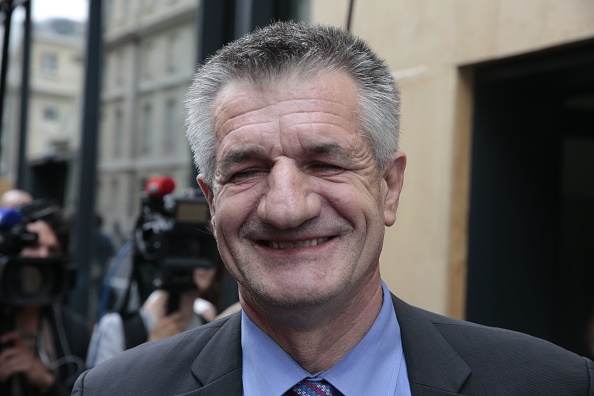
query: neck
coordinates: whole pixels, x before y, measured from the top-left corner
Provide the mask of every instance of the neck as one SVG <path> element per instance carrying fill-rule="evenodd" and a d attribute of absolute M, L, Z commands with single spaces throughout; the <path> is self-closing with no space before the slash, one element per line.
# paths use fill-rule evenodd
<path fill-rule="evenodd" d="M 330 369 L 363 339 L 378 316 L 382 303 L 382 295 L 381 280 L 378 273 L 356 293 L 351 293 L 346 300 L 328 303 L 309 308 L 305 311 L 302 307 L 294 308 L 283 308 L 261 309 L 247 293 L 240 293 L 242 307 L 251 320 L 270 337 L 298 363 L 307 371 L 312 374 Z"/>

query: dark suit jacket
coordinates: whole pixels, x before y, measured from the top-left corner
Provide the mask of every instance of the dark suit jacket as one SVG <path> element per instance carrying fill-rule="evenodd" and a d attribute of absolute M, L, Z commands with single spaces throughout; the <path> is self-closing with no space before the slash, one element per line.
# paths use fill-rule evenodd
<path fill-rule="evenodd" d="M 413 396 L 477 395 L 482 396 L 512 395 L 557 396 L 594 395 L 594 364 L 589 360 L 542 340 L 515 332 L 482 326 L 441 316 L 411 306 L 392 296 L 400 327 L 409 380 Z M 73 394 L 82 396 L 135 394 L 150 395 L 217 395 L 226 396 L 242 394 L 242 358 L 240 336 L 241 313 L 234 315 L 165 340 L 145 344 L 123 353 L 85 373 L 77 381 Z"/>
<path fill-rule="evenodd" d="M 71 394 L 75 379 L 86 369 L 85 361 L 91 335 L 90 328 L 84 319 L 60 304 L 55 304 L 43 307 L 42 315 L 49 320 L 56 358 L 60 362 L 54 384 L 42 395 L 47 396 L 67 396 Z M 24 395 L 41 395 L 42 393 L 25 379 L 21 376 L 11 378 L 10 383 L 0 382 L 0 396 L 4 395 L 4 393 L 11 394 L 12 387 L 17 385 L 21 387 Z M 18 380 L 18 383 L 11 383 Z"/>

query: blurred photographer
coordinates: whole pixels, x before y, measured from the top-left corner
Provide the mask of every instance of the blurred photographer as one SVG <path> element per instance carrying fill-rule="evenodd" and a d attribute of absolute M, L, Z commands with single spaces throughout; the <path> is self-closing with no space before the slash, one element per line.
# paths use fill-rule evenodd
<path fill-rule="evenodd" d="M 89 328 L 84 320 L 61 305 L 61 295 L 56 292 L 48 296 L 32 297 L 29 303 L 16 302 L 9 300 L 0 302 L 2 306 L 2 330 L 0 334 L 0 370 L 1 394 L 18 396 L 41 395 L 69 395 L 74 381 L 85 368 L 84 363 L 90 337 Z M 3 271 L 0 276 L 5 277 L 13 276 L 17 279 L 3 279 L 3 287 L 9 289 L 11 282 L 38 283 L 42 291 L 46 282 L 54 282 L 54 279 L 65 279 L 63 264 L 67 256 L 70 230 L 61 210 L 55 203 L 42 200 L 35 200 L 19 208 L 23 216 L 22 225 L 27 235 L 35 235 L 32 241 L 23 246 L 16 255 L 4 257 L 4 261 L 23 266 L 21 273 Z M 42 271 L 26 271 L 26 265 Z M 66 286 L 65 282 L 59 284 L 63 290 Z M 9 292 L 4 290 L 2 295 L 6 296 Z"/>
<path fill-rule="evenodd" d="M 134 251 L 131 271 L 123 301 L 118 309 L 101 317 L 93 332 L 86 365 L 92 367 L 126 350 L 145 342 L 163 339 L 212 321 L 217 315 L 215 306 L 219 297 L 224 269 L 212 234 L 206 229 L 208 222 L 208 205 L 203 196 L 197 196 L 191 190 L 181 197 L 171 195 L 175 187 L 173 179 L 166 177 L 154 177 L 149 180 L 142 195 L 142 205 L 134 233 Z M 137 296 L 142 305 L 137 308 L 130 308 L 130 302 Z"/>
<path fill-rule="evenodd" d="M 194 269 L 193 278 L 197 288 L 181 292 L 176 298 L 179 298 L 178 309 L 172 312 L 168 312 L 168 303 L 171 296 L 167 290 L 159 289 L 152 292 L 137 312 L 124 316 L 117 312 L 109 313 L 102 317 L 93 332 L 88 354 L 87 367 L 90 368 L 124 351 L 147 341 L 154 341 L 166 338 L 209 322 L 216 316 L 216 309 L 214 304 L 207 300 L 199 298 L 220 283 L 220 276 L 223 272 L 222 267 Z M 195 311 L 195 306 L 206 306 L 207 309 L 200 314 Z"/>

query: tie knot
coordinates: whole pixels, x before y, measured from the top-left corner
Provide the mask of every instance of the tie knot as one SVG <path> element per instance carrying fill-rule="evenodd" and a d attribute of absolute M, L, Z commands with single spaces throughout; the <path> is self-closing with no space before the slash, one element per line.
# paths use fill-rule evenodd
<path fill-rule="evenodd" d="M 292 388 L 288 395 L 297 396 L 331 396 L 336 395 L 333 393 L 334 389 L 327 381 L 323 380 L 319 380 L 317 381 L 304 379 Z"/>

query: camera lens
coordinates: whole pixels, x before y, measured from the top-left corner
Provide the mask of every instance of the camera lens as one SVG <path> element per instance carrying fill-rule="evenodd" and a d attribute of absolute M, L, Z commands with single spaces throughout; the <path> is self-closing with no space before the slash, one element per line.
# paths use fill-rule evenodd
<path fill-rule="evenodd" d="M 28 265 L 24 265 L 21 270 L 20 277 L 19 281 L 21 294 L 24 296 L 30 296 L 38 293 L 43 285 L 43 276 L 39 268 L 34 266 Z"/>

